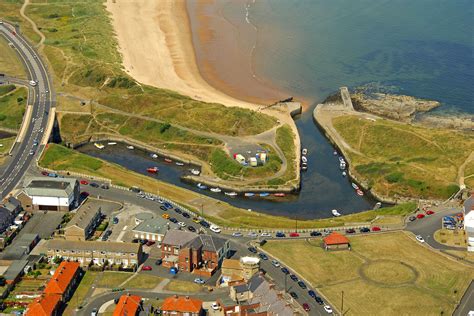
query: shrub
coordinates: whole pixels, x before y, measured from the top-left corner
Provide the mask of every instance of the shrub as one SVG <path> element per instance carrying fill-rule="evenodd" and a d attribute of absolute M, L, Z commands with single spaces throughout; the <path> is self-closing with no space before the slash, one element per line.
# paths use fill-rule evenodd
<path fill-rule="evenodd" d="M 385 175 L 385 179 L 390 183 L 396 183 L 401 181 L 402 179 L 403 181 L 403 173 L 399 172 L 395 172 L 390 174 L 386 176 Z"/>

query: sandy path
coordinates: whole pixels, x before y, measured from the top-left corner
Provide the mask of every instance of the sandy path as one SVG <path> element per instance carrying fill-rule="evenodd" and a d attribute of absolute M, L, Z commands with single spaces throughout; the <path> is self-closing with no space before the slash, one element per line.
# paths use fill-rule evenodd
<path fill-rule="evenodd" d="M 196 63 L 184 0 L 162 0 L 158 1 L 142 0 L 108 0 L 106 5 L 107 9 L 112 15 L 113 25 L 117 35 L 120 51 L 123 56 L 123 64 L 127 72 L 139 82 L 157 87 L 169 89 L 202 101 L 222 103 L 227 106 L 237 106 L 257 110 L 258 105 L 235 99 L 214 88 L 202 79 Z"/>

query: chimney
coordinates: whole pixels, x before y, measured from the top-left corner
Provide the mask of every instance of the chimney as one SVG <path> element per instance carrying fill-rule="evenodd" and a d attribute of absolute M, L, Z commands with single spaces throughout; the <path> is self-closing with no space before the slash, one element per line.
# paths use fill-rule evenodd
<path fill-rule="evenodd" d="M 174 298 L 176 298 L 177 300 L 178 296 L 177 293 L 176 295 L 175 293 Z"/>
<path fill-rule="evenodd" d="M 187 301 L 188 300 L 191 298 L 188 296 L 185 297 Z"/>

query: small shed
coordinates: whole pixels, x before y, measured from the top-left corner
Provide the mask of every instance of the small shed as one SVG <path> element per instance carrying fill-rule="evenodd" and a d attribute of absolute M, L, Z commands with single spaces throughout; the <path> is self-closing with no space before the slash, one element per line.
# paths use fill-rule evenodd
<path fill-rule="evenodd" d="M 345 236 L 341 234 L 336 232 L 332 232 L 332 233 L 323 239 L 323 246 L 325 250 L 344 249 L 350 249 L 350 243 L 349 239 Z"/>

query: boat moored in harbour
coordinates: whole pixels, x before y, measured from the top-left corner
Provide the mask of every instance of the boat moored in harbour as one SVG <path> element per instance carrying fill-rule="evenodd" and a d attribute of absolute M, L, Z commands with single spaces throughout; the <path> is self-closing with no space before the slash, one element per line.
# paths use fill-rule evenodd
<path fill-rule="evenodd" d="M 343 171 L 342 174 L 343 178 L 344 177 L 347 175 L 346 171 Z"/>
<path fill-rule="evenodd" d="M 199 189 L 204 190 L 208 188 L 207 186 L 201 183 L 198 183 L 197 186 Z"/>
<path fill-rule="evenodd" d="M 153 167 L 147 168 L 147 172 L 150 173 L 158 173 L 159 171 L 158 167 L 154 166 L 156 167 Z"/>
<path fill-rule="evenodd" d="M 194 169 L 190 169 L 191 174 L 195 175 L 199 175 L 200 174 L 200 170 Z"/>
<path fill-rule="evenodd" d="M 333 151 L 333 155 L 336 156 L 338 155 L 338 152 L 337 151 Z"/>
<path fill-rule="evenodd" d="M 178 166 L 184 166 L 184 163 L 182 162 L 176 162 L 175 164 Z"/>
<path fill-rule="evenodd" d="M 302 162 L 307 163 L 307 159 L 306 156 L 302 156 L 301 158 Z"/>
<path fill-rule="evenodd" d="M 130 146 L 126 146 L 126 148 L 130 150 L 134 150 L 134 146 L 128 145 Z"/>
<path fill-rule="evenodd" d="M 271 194 L 267 192 L 263 192 L 258 195 L 261 197 L 267 197 Z"/>
<path fill-rule="evenodd" d="M 217 187 L 214 188 L 211 188 L 210 191 L 215 193 L 219 193 L 223 191 L 219 188 Z"/>
<path fill-rule="evenodd" d="M 355 190 L 359 190 L 359 189 L 358 185 L 352 182 L 351 184 L 352 186 Z"/>
<path fill-rule="evenodd" d="M 274 193 L 273 195 L 276 197 L 284 197 L 287 195 L 284 193 Z"/>
<path fill-rule="evenodd" d="M 172 160 L 168 158 L 164 158 L 164 162 L 168 163 L 172 163 Z"/>
<path fill-rule="evenodd" d="M 346 163 L 344 162 L 340 162 L 340 168 L 341 170 L 345 170 L 346 168 Z"/>
<path fill-rule="evenodd" d="M 149 155 L 151 156 L 150 157 L 154 158 L 154 159 L 158 158 L 158 155 L 154 153 Z"/>
<path fill-rule="evenodd" d="M 255 196 L 255 193 L 249 192 L 247 192 L 243 195 L 247 197 L 251 197 Z"/>
<path fill-rule="evenodd" d="M 364 195 L 363 191 L 359 189 L 357 190 L 356 191 L 357 195 L 362 196 Z"/>
<path fill-rule="evenodd" d="M 332 215 L 336 217 L 338 217 L 342 215 L 335 209 L 332 210 Z"/>
<path fill-rule="evenodd" d="M 111 145 L 115 145 L 118 143 L 114 142 L 109 142 L 106 144 Z"/>
<path fill-rule="evenodd" d="M 238 193 L 234 192 L 225 192 L 224 194 L 228 196 L 234 197 L 238 195 Z"/>
<path fill-rule="evenodd" d="M 307 148 L 303 148 L 302 151 L 302 155 L 307 155 L 308 151 Z"/>
<path fill-rule="evenodd" d="M 105 146 L 102 144 L 98 143 L 94 143 L 94 146 L 99 149 L 103 149 Z"/>

